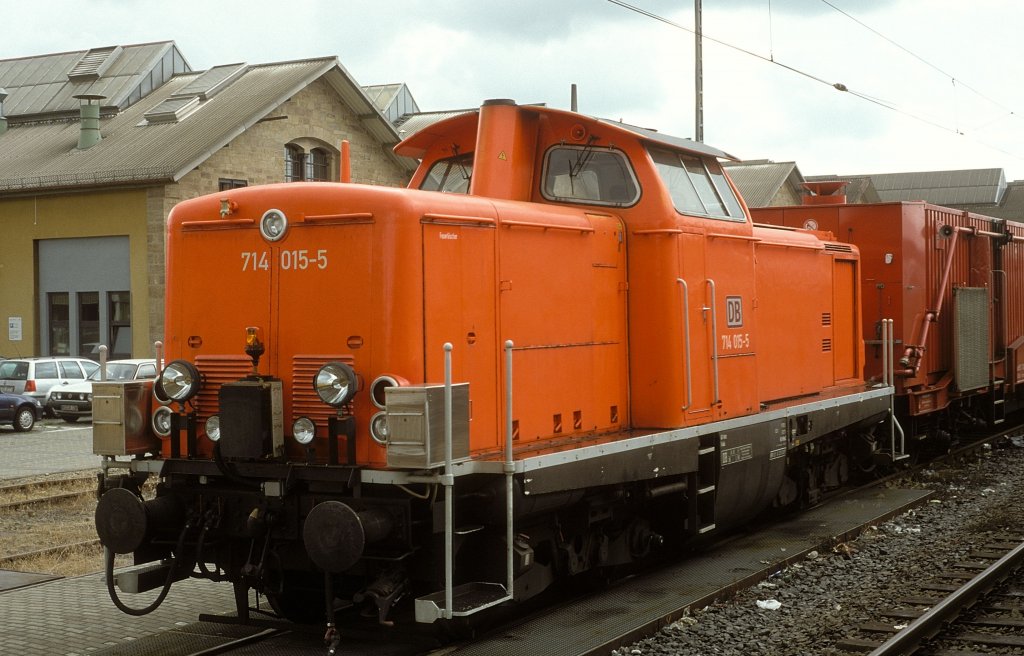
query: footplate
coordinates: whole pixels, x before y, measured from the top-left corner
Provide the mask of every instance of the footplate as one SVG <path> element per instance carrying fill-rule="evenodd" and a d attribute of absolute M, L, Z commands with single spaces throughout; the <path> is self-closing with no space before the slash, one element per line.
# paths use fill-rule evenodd
<path fill-rule="evenodd" d="M 462 617 L 471 615 L 497 605 L 509 599 L 504 585 L 494 583 L 474 582 L 460 585 L 453 588 L 452 595 L 452 617 Z M 430 623 L 445 617 L 445 590 L 441 591 L 415 599 L 415 618 L 417 622 Z"/>

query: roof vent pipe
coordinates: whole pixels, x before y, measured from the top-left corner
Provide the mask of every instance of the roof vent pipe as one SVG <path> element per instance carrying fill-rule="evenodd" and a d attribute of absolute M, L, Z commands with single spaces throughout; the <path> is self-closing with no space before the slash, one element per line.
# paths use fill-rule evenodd
<path fill-rule="evenodd" d="M 0 88 L 0 135 L 7 131 L 8 124 L 7 119 L 4 114 L 3 105 L 5 100 L 9 94 L 4 88 Z"/>
<path fill-rule="evenodd" d="M 83 150 L 90 148 L 102 139 L 99 128 L 100 108 L 100 101 L 106 96 L 90 94 L 73 95 L 73 97 L 82 101 L 80 108 L 80 133 L 77 148 Z"/>

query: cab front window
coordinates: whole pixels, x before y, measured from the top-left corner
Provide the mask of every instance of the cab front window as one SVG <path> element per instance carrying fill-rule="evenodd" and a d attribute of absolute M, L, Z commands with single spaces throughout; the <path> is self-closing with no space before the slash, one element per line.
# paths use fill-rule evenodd
<path fill-rule="evenodd" d="M 548 151 L 545 160 L 542 194 L 547 200 L 603 205 L 626 206 L 634 204 L 639 199 L 639 187 L 628 159 L 622 152 L 608 149 L 600 149 L 590 146 L 559 146 Z"/>

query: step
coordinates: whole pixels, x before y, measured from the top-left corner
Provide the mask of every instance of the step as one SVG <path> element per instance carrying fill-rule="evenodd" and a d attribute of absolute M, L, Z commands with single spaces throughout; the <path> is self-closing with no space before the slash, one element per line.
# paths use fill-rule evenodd
<path fill-rule="evenodd" d="M 505 587 L 501 584 L 484 582 L 472 582 L 453 587 L 452 593 L 452 617 L 462 617 L 471 615 L 509 600 Z M 417 622 L 430 623 L 445 616 L 445 591 L 441 590 L 432 594 L 417 598 L 415 602 L 415 617 Z"/>

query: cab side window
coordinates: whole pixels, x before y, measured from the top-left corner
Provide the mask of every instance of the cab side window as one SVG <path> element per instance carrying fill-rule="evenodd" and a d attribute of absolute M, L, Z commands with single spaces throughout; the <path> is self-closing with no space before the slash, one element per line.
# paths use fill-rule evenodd
<path fill-rule="evenodd" d="M 549 150 L 545 157 L 543 180 L 541 191 L 546 200 L 617 206 L 633 205 L 639 198 L 640 192 L 631 164 L 625 154 L 619 151 L 591 146 L 558 146 Z"/>
<path fill-rule="evenodd" d="M 746 220 L 741 204 L 732 190 L 718 161 L 712 158 L 703 158 L 673 151 L 649 148 L 648 152 L 663 183 L 671 196 L 675 209 L 682 214 L 704 216 L 712 218 L 741 222 Z"/>

